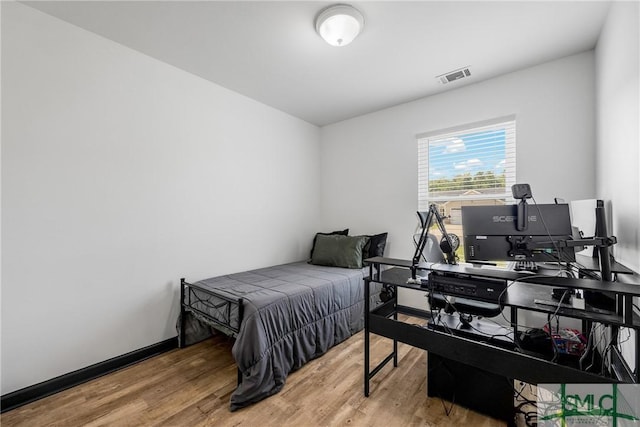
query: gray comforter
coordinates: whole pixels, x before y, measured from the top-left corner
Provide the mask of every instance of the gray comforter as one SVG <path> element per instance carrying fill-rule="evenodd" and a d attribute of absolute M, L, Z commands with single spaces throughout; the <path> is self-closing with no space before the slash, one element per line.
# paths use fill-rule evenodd
<path fill-rule="evenodd" d="M 280 391 L 284 385 L 287 375 L 362 329 L 364 324 L 364 277 L 369 269 L 358 270 L 311 265 L 305 262 L 298 262 L 203 280 L 198 285 L 234 297 L 242 297 L 244 301 L 244 312 L 242 324 L 232 351 L 233 355 L 242 374 L 242 380 L 231 396 L 230 409 L 236 410 Z M 371 299 L 379 297 L 377 293 Z"/>

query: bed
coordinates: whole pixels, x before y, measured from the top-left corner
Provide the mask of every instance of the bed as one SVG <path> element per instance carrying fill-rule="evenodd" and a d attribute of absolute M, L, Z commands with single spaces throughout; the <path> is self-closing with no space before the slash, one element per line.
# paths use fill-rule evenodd
<path fill-rule="evenodd" d="M 185 320 L 189 315 L 236 339 L 231 351 L 238 367 L 238 386 L 231 396 L 229 408 L 233 411 L 259 401 L 280 391 L 284 385 L 287 375 L 362 329 L 364 325 L 364 278 L 370 270 L 361 263 L 368 257 L 381 255 L 387 238 L 385 233 L 381 252 L 374 236 L 347 236 L 332 233 L 317 233 L 311 253 L 311 262 L 303 261 L 211 278 L 192 283 L 181 280 L 181 317 L 179 338 L 181 348 L 186 344 Z M 360 261 L 345 266 L 341 260 L 326 261 L 323 256 L 331 258 L 344 248 L 334 246 L 336 240 L 354 242 L 353 237 L 367 237 L 347 250 L 354 260 L 358 256 Z M 372 292 L 371 307 L 379 304 L 379 292 Z"/>

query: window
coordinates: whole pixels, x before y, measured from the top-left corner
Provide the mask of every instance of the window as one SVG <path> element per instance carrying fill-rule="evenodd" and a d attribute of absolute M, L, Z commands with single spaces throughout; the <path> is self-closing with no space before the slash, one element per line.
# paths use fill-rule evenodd
<path fill-rule="evenodd" d="M 418 210 L 423 211 L 428 209 L 429 204 L 435 203 L 445 218 L 445 222 L 448 232 L 456 234 L 462 239 L 461 218 L 461 205 L 491 205 L 512 203 L 511 186 L 515 183 L 516 171 L 515 156 L 516 146 L 515 117 L 510 117 L 427 134 L 418 136 Z"/>

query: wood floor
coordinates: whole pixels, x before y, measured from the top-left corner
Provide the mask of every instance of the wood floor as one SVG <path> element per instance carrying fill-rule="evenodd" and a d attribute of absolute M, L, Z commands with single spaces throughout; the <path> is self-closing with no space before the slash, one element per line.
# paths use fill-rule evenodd
<path fill-rule="evenodd" d="M 184 349 L 174 350 L 114 373 L 0 415 L 1 426 L 284 426 L 492 426 L 502 426 L 506 424 L 461 407 L 426 396 L 426 356 L 424 351 L 399 344 L 399 367 L 386 366 L 372 381 L 370 398 L 363 395 L 363 333 L 361 332 L 288 376 L 286 385 L 281 392 L 247 408 L 234 412 L 229 411 L 229 398 L 236 385 L 236 368 L 231 355 L 232 340 L 221 335 Z M 376 363 L 390 352 L 391 341 L 372 335 L 372 363 Z M 445 406 L 452 411 L 446 416 Z"/>

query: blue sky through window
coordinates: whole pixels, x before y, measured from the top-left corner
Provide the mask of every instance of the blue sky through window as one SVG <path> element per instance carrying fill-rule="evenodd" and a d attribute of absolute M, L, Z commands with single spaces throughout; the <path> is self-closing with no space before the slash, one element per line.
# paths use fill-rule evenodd
<path fill-rule="evenodd" d="M 500 129 L 459 135 L 454 137 L 429 141 L 429 180 L 444 179 L 450 179 L 458 175 L 469 173 L 473 175 L 481 171 L 486 172 L 490 171 L 497 175 L 503 174 L 505 167 L 505 154 L 506 138 L 504 129 Z"/>

